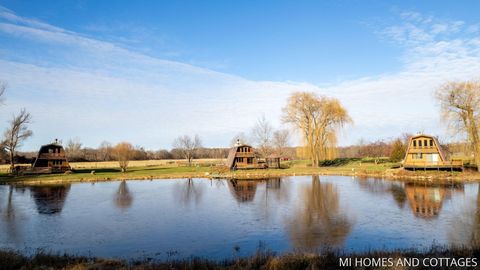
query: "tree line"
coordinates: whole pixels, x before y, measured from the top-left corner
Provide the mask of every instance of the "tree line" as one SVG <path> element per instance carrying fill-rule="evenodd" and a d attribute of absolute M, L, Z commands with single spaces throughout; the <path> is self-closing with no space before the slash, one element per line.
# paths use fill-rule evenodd
<path fill-rule="evenodd" d="M 232 145 L 238 141 L 245 143 L 253 142 L 259 154 L 263 157 L 274 155 L 282 157 L 288 155 L 292 156 L 296 155 L 309 159 L 313 167 L 318 167 L 321 161 L 332 159 L 338 156 L 363 157 L 374 157 L 387 156 L 394 160 L 401 160 L 404 156 L 407 143 L 408 134 L 389 142 L 381 141 L 347 147 L 337 147 L 338 132 L 346 125 L 353 123 L 347 111 L 338 99 L 321 95 L 311 92 L 295 92 L 288 99 L 286 105 L 282 110 L 282 124 L 290 125 L 291 129 L 275 129 L 264 116 L 259 119 L 247 136 L 242 131 L 233 138 Z M 83 147 L 78 139 L 69 140 L 65 148 L 68 158 L 72 161 L 105 161 L 114 160 L 118 161 L 122 170 L 126 170 L 129 160 L 168 159 L 186 159 L 191 166 L 193 158 L 225 158 L 228 153 L 228 148 L 204 148 L 199 135 L 192 136 L 185 135 L 177 137 L 173 142 L 171 150 L 149 151 L 140 146 L 134 146 L 126 141 L 113 145 L 105 141 L 97 149 Z M 480 81 L 462 81 L 458 82 L 449 82 L 439 87 L 435 92 L 435 96 L 441 108 L 440 112 L 452 134 L 465 140 L 466 149 L 470 149 L 475 165 L 480 165 Z M 14 170 L 17 151 L 24 141 L 34 133 L 27 128 L 33 118 L 25 109 L 21 109 L 19 113 L 12 116 L 8 126 L 3 135 L 0 147 L 0 153 L 8 154 L 11 170 Z M 302 140 L 301 155 L 292 152 L 290 145 L 291 134 L 290 130 L 297 132 Z M 6 84 L 0 82 L 0 103 L 4 100 Z"/>

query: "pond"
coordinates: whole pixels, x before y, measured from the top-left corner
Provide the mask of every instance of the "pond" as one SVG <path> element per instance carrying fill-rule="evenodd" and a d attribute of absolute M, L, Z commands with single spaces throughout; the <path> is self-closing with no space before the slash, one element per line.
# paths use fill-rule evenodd
<path fill-rule="evenodd" d="M 480 244 L 480 197 L 478 184 L 434 185 L 416 184 L 376 179 L 366 179 L 338 176 L 299 176 L 262 180 L 223 180 L 187 179 L 105 182 L 47 186 L 0 186 L 0 248 L 16 249 L 28 254 L 40 249 L 55 253 L 66 252 L 72 254 L 133 259 L 152 258 L 156 259 L 181 258 L 196 256 L 218 259 L 252 255 L 259 249 L 266 249 L 281 253 L 292 251 L 320 251 L 326 248 L 341 249 L 347 252 L 404 248 L 428 248 L 434 245 L 463 245 L 470 246 Z"/>

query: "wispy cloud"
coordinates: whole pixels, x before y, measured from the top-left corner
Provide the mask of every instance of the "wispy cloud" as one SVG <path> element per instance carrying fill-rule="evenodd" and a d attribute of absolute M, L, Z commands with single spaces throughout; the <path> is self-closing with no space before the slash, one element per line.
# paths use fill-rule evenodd
<path fill-rule="evenodd" d="M 402 13 L 400 24 L 381 29 L 382 35 L 404 48 L 404 65 L 400 72 L 347 81 L 323 87 L 304 82 L 288 82 L 254 81 L 188 64 L 156 58 L 127 48 L 121 45 L 70 31 L 36 20 L 21 17 L 2 7 L 0 11 L 0 33 L 11 42 L 0 46 L 0 74 L 10 87 L 5 114 L 0 115 L 0 123 L 20 107 L 27 107 L 34 116 L 35 122 L 33 126 L 36 136 L 25 147 L 31 149 L 55 137 L 66 139 L 79 136 L 87 145 L 95 146 L 105 139 L 113 141 L 127 140 L 152 148 L 169 147 L 175 136 L 186 133 L 199 133 L 208 146 L 226 146 L 235 133 L 248 131 L 260 115 L 264 114 L 279 126 L 281 110 L 292 91 L 312 91 L 340 98 L 351 114 L 355 124 L 344 131 L 341 144 L 353 143 L 362 138 L 370 140 L 393 137 L 405 132 L 425 131 L 436 134 L 443 134 L 432 92 L 447 80 L 474 78 L 480 74 L 480 39 L 471 34 L 473 26 L 460 21 L 441 21 L 433 17 L 413 12 Z M 22 45 L 26 50 L 18 51 L 17 45 Z"/>

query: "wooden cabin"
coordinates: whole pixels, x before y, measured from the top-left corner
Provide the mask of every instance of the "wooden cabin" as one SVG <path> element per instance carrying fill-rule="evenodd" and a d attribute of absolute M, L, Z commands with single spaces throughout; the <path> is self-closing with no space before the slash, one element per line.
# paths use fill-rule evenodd
<path fill-rule="evenodd" d="M 463 161 L 448 161 L 438 141 L 435 137 L 423 134 L 412 136 L 409 140 L 403 166 L 406 169 L 410 169 L 414 170 L 419 169 L 436 169 L 441 170 L 445 169 L 452 170 L 463 170 Z"/>
<path fill-rule="evenodd" d="M 258 160 L 254 152 L 254 148 L 251 146 L 245 144 L 241 144 L 238 140 L 237 143 L 230 149 L 227 160 L 227 166 L 231 169 L 251 169 L 264 168 L 263 164 L 259 164 Z"/>
<path fill-rule="evenodd" d="M 63 172 L 71 170 L 71 168 L 66 157 L 65 152 L 62 145 L 61 146 L 56 139 L 54 143 L 48 144 L 41 146 L 36 159 L 32 166 L 31 173 L 54 173 Z"/>

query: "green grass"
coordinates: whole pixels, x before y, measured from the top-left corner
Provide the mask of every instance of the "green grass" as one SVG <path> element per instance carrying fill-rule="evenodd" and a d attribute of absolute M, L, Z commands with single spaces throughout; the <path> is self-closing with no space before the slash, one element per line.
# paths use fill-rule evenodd
<path fill-rule="evenodd" d="M 70 174 L 53 174 L 33 175 L 29 175 L 13 177 L 5 173 L 0 174 L 0 181 L 6 182 L 13 181 L 26 181 L 30 180 L 35 181 L 52 181 L 59 180 L 68 182 L 69 181 L 95 181 L 110 180 L 133 179 L 164 178 L 173 178 L 177 177 L 181 178 L 186 177 L 198 177 L 203 176 L 210 171 L 210 166 L 194 166 L 190 167 L 186 166 L 171 167 L 155 166 L 149 166 L 147 167 L 134 167 L 128 168 L 127 172 L 123 173 L 117 168 L 102 168 L 80 169 L 75 170 Z M 94 174 L 90 173 L 94 170 Z"/>

